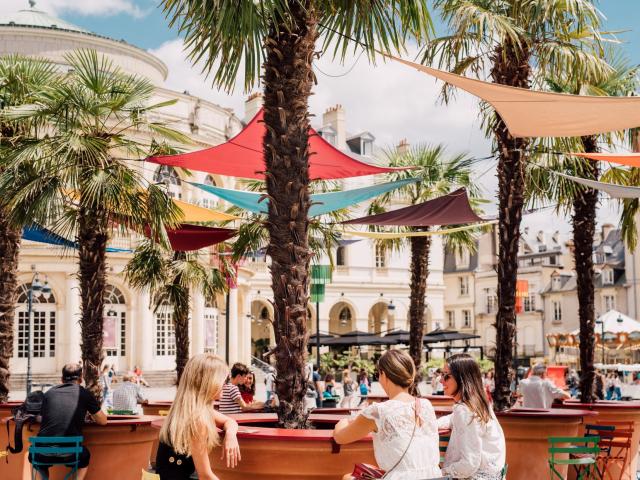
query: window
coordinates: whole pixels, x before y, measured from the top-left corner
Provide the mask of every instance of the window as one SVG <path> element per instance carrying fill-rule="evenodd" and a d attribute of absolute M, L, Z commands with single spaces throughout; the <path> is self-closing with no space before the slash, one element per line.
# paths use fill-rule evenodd
<path fill-rule="evenodd" d="M 347 307 L 343 307 L 340 311 L 339 316 L 339 321 L 341 326 L 345 326 L 349 324 L 352 318 L 351 310 Z"/>
<path fill-rule="evenodd" d="M 176 351 L 175 344 L 175 331 L 173 321 L 173 315 L 171 311 L 166 311 L 167 307 L 166 305 L 162 307 L 166 310 L 162 311 L 156 313 L 156 355 L 160 356 L 169 355 L 175 355 Z"/>
<path fill-rule="evenodd" d="M 205 298 L 204 322 L 205 334 L 205 340 L 204 351 L 208 353 L 218 353 L 218 323 L 219 311 L 217 307 L 217 302 L 215 296 L 213 297 Z"/>
<path fill-rule="evenodd" d="M 201 201 L 201 205 L 206 208 L 213 208 L 217 207 L 217 198 L 210 194 L 203 191 L 203 197 Z M 214 179 L 211 175 L 207 175 L 204 180 L 204 184 L 210 186 L 216 186 L 216 183 Z"/>
<path fill-rule="evenodd" d="M 156 171 L 153 178 L 154 182 L 165 184 L 167 188 L 167 194 L 172 198 L 182 199 L 181 186 L 181 182 L 180 178 L 174 169 L 175 168 L 165 165 L 161 165 Z"/>
<path fill-rule="evenodd" d="M 468 328 L 472 327 L 471 326 L 471 311 L 469 310 L 464 310 L 462 311 L 463 321 L 463 327 Z"/>
<path fill-rule="evenodd" d="M 378 268 L 385 268 L 387 263 L 386 253 L 386 248 L 382 245 L 376 244 L 375 247 L 375 267 Z"/>
<path fill-rule="evenodd" d="M 553 321 L 556 322 L 561 322 L 562 320 L 562 311 L 561 302 L 559 301 L 554 301 L 552 302 L 553 314 Z"/>
<path fill-rule="evenodd" d="M 602 281 L 603 285 L 613 285 L 614 283 L 614 273 L 612 269 L 608 268 L 603 270 L 602 271 Z"/>
<path fill-rule="evenodd" d="M 536 300 L 535 287 L 532 285 L 529 286 L 529 291 L 528 296 L 524 298 L 524 311 L 527 312 L 534 312 L 536 309 Z"/>
<path fill-rule="evenodd" d="M 56 357 L 56 301 L 52 293 L 47 299 L 41 294 L 34 292 L 32 308 L 32 333 L 31 337 L 32 353 L 32 358 Z M 14 354 L 19 358 L 28 358 L 28 339 L 29 327 L 28 304 L 28 292 L 31 284 L 21 284 L 18 290 L 17 320 L 16 325 Z"/>
<path fill-rule="evenodd" d="M 105 338 L 110 335 L 113 339 L 109 345 L 105 345 L 105 355 L 111 357 L 126 356 L 126 301 L 122 292 L 116 287 L 112 285 L 107 285 L 105 291 L 104 298 L 105 302 L 104 307 L 104 317 Z"/>
<path fill-rule="evenodd" d="M 604 311 L 608 312 L 615 309 L 615 297 L 612 295 L 605 295 L 604 297 L 603 295 Z"/>
<path fill-rule="evenodd" d="M 460 251 L 456 251 L 456 267 L 459 268 L 467 268 L 469 267 L 470 259 L 470 255 L 468 250 L 464 250 Z"/>
<path fill-rule="evenodd" d="M 468 296 L 469 294 L 469 277 L 465 276 L 466 277 L 458 277 L 459 283 L 459 295 L 462 296 Z"/>
<path fill-rule="evenodd" d="M 485 299 L 485 312 L 488 314 L 494 314 L 497 310 L 497 298 L 494 292 L 487 288 L 484 289 Z"/>
<path fill-rule="evenodd" d="M 446 311 L 447 324 L 449 328 L 455 328 L 455 311 Z"/>
<path fill-rule="evenodd" d="M 373 151 L 373 142 L 369 140 L 363 140 L 362 143 L 362 153 L 360 153 L 364 156 L 368 156 L 372 155 Z"/>
<path fill-rule="evenodd" d="M 346 250 L 345 246 L 341 246 L 337 248 L 336 253 L 336 265 L 339 266 L 346 266 Z"/>

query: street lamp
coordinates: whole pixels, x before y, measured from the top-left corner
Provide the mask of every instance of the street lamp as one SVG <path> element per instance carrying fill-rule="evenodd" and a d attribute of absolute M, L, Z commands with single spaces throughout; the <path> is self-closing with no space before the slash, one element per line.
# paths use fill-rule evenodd
<path fill-rule="evenodd" d="M 28 300 L 28 317 L 27 340 L 27 366 L 26 389 L 27 396 L 29 395 L 32 389 L 33 382 L 32 373 L 32 364 L 33 348 L 32 344 L 33 318 L 33 292 L 40 293 L 46 301 L 51 296 L 51 288 L 45 275 L 44 285 L 40 281 L 38 272 L 35 272 L 29 287 L 27 296 Z"/>

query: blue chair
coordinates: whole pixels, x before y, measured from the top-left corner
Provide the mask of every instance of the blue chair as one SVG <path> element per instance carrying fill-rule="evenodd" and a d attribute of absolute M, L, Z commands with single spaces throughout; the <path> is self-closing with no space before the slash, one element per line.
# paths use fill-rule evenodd
<path fill-rule="evenodd" d="M 76 479 L 79 466 L 80 456 L 83 450 L 82 444 L 83 440 L 83 436 L 77 436 L 73 437 L 30 437 L 29 453 L 31 458 L 32 470 L 32 480 L 36 479 L 36 472 L 47 478 L 42 469 L 46 470 L 52 466 L 63 465 L 71 469 L 69 473 L 65 475 L 64 480 Z M 46 459 L 38 458 L 38 454 L 48 456 Z"/>

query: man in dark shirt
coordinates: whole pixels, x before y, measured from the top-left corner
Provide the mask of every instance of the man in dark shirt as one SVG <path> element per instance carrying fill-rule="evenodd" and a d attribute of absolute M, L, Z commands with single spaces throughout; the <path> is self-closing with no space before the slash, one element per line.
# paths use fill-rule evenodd
<path fill-rule="evenodd" d="M 45 393 L 42 406 L 42 420 L 38 437 L 62 437 L 81 436 L 83 423 L 87 412 L 91 415 L 92 419 L 99 425 L 106 425 L 107 419 L 105 413 L 101 411 L 99 402 L 93 397 L 91 393 L 80 385 L 82 381 L 82 368 L 77 364 L 68 364 L 63 367 L 62 374 L 62 384 L 53 387 Z M 77 480 L 83 480 L 87 473 L 90 458 L 90 454 L 87 448 L 83 446 L 83 450 L 79 458 L 79 468 L 77 476 Z M 44 455 L 38 455 L 37 460 L 46 461 L 52 460 L 62 464 L 59 457 L 52 458 Z M 48 479 L 48 469 L 42 468 L 42 472 Z"/>

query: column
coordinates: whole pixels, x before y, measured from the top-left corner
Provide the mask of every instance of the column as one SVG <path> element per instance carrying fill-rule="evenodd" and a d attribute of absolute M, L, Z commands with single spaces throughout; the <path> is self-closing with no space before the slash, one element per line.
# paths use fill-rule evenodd
<path fill-rule="evenodd" d="M 228 335 L 228 340 L 229 350 L 228 355 L 229 363 L 232 364 L 239 361 L 239 330 L 238 307 L 238 292 L 237 288 L 229 288 L 229 306 L 228 313 L 229 319 L 228 330 L 225 335 Z"/>
<path fill-rule="evenodd" d="M 148 292 L 141 292 L 138 296 L 137 313 L 135 339 L 136 339 L 135 352 L 132 352 L 132 358 L 136 359 L 136 364 L 143 370 L 153 370 L 153 351 L 155 339 L 154 324 L 154 316 L 150 306 L 150 296 Z"/>
<path fill-rule="evenodd" d="M 66 278 L 66 309 L 65 313 L 66 333 L 66 354 L 61 355 L 63 364 L 80 361 L 81 357 L 81 327 L 79 322 L 81 318 L 80 305 L 80 294 L 79 283 L 75 276 L 73 275 Z"/>
<path fill-rule="evenodd" d="M 205 334 L 205 321 L 204 317 L 205 301 L 204 296 L 199 292 L 194 292 L 193 297 L 193 306 L 191 318 L 192 318 L 191 351 L 192 356 L 204 352 Z"/>

